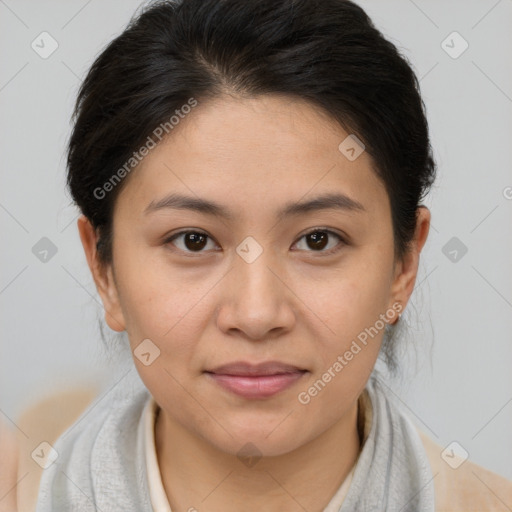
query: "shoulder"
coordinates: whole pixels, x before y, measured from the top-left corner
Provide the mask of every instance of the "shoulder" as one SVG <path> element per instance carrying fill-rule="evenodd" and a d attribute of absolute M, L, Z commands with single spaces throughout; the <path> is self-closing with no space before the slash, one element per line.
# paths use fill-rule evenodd
<path fill-rule="evenodd" d="M 132 386 L 131 379 L 125 379 L 119 389 L 111 388 L 102 392 L 93 388 L 77 388 L 61 393 L 56 393 L 28 408 L 19 418 L 18 424 L 26 436 L 20 438 L 20 462 L 17 477 L 23 477 L 18 488 L 19 512 L 33 511 L 41 491 L 55 485 L 64 488 L 68 483 L 57 481 L 62 478 L 62 468 L 66 467 L 75 472 L 74 479 L 77 481 L 89 474 L 91 465 L 106 445 L 112 444 L 112 438 L 133 445 L 133 436 L 143 407 L 149 396 L 145 389 Z M 55 461 L 50 465 L 47 460 L 48 455 L 56 455 Z"/>
<path fill-rule="evenodd" d="M 60 435 L 75 422 L 75 421 L 91 403 L 96 395 L 96 390 L 91 388 L 79 388 L 55 394 L 35 404 L 23 412 L 17 422 L 20 429 L 25 435 L 19 436 L 18 507 L 21 512 L 34 510 L 38 494 L 39 484 L 43 471 L 43 467 L 36 463 L 35 456 L 44 453 L 44 447 L 48 444 L 53 446 Z"/>
<path fill-rule="evenodd" d="M 453 451 L 445 452 L 444 460 L 442 456 L 444 448 L 436 443 L 424 433 L 417 429 L 424 446 L 433 473 L 436 499 L 436 512 L 464 512 L 475 511 L 504 512 L 512 508 L 512 482 L 468 460 L 459 459 Z M 446 460 L 452 459 L 453 463 L 449 464 Z"/>

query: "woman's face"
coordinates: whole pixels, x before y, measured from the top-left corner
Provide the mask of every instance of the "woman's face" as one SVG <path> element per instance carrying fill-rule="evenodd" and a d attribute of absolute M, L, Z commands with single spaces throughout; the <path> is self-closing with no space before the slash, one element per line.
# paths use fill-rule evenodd
<path fill-rule="evenodd" d="M 133 171 L 117 200 L 114 213 L 113 260 L 102 295 L 108 324 L 115 330 L 127 330 L 138 373 L 168 418 L 221 450 L 234 454 L 249 441 L 264 455 L 281 455 L 306 444 L 352 413 L 376 361 L 386 322 L 392 323 L 409 298 L 417 268 L 417 259 L 395 263 L 390 206 L 386 190 L 372 169 L 370 156 L 348 140 L 339 147 L 349 134 L 308 103 L 276 96 L 264 96 L 253 99 L 220 98 L 197 106 Z M 265 371 L 253 365 L 270 362 L 277 363 L 266 370 L 275 377 L 262 376 Z M 218 367 L 241 362 L 248 365 L 225 369 Z"/>

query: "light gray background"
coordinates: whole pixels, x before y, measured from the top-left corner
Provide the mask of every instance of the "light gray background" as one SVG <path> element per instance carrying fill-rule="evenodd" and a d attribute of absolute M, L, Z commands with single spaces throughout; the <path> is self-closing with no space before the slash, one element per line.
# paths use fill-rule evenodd
<path fill-rule="evenodd" d="M 359 1 L 377 25 L 411 60 L 421 80 L 439 171 L 437 183 L 426 203 L 432 210 L 432 229 L 422 259 L 417 289 L 404 319 L 410 326 L 407 344 L 417 346 L 402 356 L 403 377 L 391 386 L 415 422 L 443 447 L 455 440 L 468 451 L 472 460 L 512 479 L 512 265 L 512 152 L 512 0 L 451 1 Z M 123 29 L 140 1 L 54 1 L 0 0 L 0 51 L 1 163 L 0 222 L 2 238 L 0 286 L 1 335 L 0 354 L 0 414 L 14 422 L 23 408 L 52 391 L 82 383 L 99 382 L 108 391 L 116 358 L 106 356 L 98 331 L 99 304 L 76 231 L 76 213 L 65 190 L 65 144 L 69 135 L 71 110 L 80 80 L 102 47 Z M 60 46 L 48 59 L 42 59 L 30 46 L 42 31 L 48 31 Z M 445 52 L 441 43 L 455 30 L 470 44 L 467 50 L 455 60 Z M 31 251 L 41 237 L 49 237 L 59 251 L 44 264 Z M 453 262 L 442 251 L 453 236 L 467 247 L 467 253 Z M 452 36 L 444 43 L 457 53 L 463 41 Z"/>

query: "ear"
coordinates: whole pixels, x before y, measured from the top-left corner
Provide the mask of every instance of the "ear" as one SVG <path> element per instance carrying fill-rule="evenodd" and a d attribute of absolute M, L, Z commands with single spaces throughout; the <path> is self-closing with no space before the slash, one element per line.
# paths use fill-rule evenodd
<path fill-rule="evenodd" d="M 119 332 L 124 331 L 126 326 L 119 299 L 117 287 L 114 278 L 111 264 L 105 264 L 100 261 L 97 250 L 98 235 L 88 218 L 81 214 L 77 222 L 78 229 L 81 241 L 83 246 L 87 261 L 97 289 L 103 303 L 105 314 L 105 319 L 109 327 L 113 330 Z"/>
<path fill-rule="evenodd" d="M 396 264 L 394 277 L 391 290 L 391 302 L 390 306 L 398 313 L 404 310 L 413 291 L 418 271 L 420 254 L 428 237 L 431 215 L 429 210 L 426 206 L 421 206 L 417 209 L 416 218 L 416 225 L 414 237 L 402 259 Z M 399 303 L 401 307 L 397 307 Z"/>

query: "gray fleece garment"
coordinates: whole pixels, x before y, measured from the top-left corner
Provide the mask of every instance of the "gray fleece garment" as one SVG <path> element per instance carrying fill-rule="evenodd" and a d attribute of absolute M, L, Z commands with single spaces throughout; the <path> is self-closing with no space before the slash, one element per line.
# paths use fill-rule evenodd
<path fill-rule="evenodd" d="M 150 395 L 132 368 L 118 385 L 105 396 L 90 406 L 75 423 L 59 439 L 54 446 L 59 455 L 56 461 L 43 472 L 36 512 L 152 512 L 147 479 L 144 440 L 143 411 Z M 415 426 L 387 397 L 384 389 L 373 376 L 367 385 L 373 412 L 371 429 L 358 459 L 348 493 L 339 512 L 431 512 L 435 511 L 433 477 L 423 445 Z"/>

